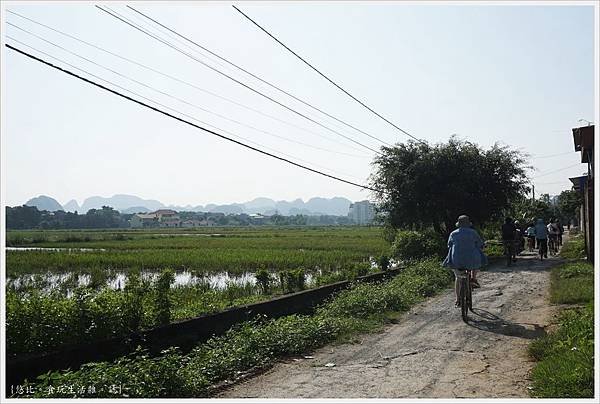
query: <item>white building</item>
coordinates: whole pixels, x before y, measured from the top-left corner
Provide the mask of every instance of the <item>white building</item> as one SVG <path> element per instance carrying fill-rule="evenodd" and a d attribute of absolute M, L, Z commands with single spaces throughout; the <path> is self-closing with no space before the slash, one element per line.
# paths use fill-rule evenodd
<path fill-rule="evenodd" d="M 156 215 L 151 213 L 149 214 L 139 213 L 133 215 L 130 220 L 130 225 L 132 228 L 136 228 L 157 227 L 158 225 L 158 219 Z"/>
<path fill-rule="evenodd" d="M 130 221 L 131 228 L 156 227 L 181 227 L 181 220 L 176 211 L 167 209 L 162 209 L 151 213 L 145 214 L 134 214 Z"/>
<path fill-rule="evenodd" d="M 374 205 L 367 200 L 356 202 L 350 205 L 349 210 L 348 217 L 357 224 L 362 225 L 371 224 L 375 217 L 375 209 Z"/>

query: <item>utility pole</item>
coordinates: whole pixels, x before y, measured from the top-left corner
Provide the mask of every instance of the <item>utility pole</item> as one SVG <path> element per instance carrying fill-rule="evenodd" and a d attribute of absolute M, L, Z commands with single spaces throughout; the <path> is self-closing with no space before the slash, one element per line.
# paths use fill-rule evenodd
<path fill-rule="evenodd" d="M 532 200 L 535 201 L 535 186 L 536 185 L 532 184 Z"/>

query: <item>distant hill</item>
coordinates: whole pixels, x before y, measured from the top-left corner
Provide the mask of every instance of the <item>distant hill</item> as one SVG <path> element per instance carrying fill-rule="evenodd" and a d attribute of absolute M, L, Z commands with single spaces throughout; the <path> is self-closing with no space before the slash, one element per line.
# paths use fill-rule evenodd
<path fill-rule="evenodd" d="M 120 210 L 121 213 L 126 214 L 143 213 L 147 213 L 151 212 L 151 210 L 143 206 L 138 206 L 136 207 L 132 207 L 125 209 Z"/>
<path fill-rule="evenodd" d="M 30 206 L 35 206 L 39 210 L 56 211 L 60 210 L 64 210 L 62 206 L 54 199 L 47 196 L 41 195 L 31 199 L 26 202 L 25 205 Z"/>
<path fill-rule="evenodd" d="M 64 210 L 67 212 L 74 212 L 76 211 L 80 213 L 84 213 L 86 212 L 81 212 L 81 209 L 76 200 L 72 199 L 64 205 Z"/>
<path fill-rule="evenodd" d="M 351 200 L 341 197 L 326 198 L 314 197 L 305 202 L 299 198 L 292 201 L 277 201 L 263 196 L 243 203 L 197 205 L 188 204 L 184 206 L 166 205 L 157 200 L 143 199 L 134 195 L 118 194 L 111 197 L 94 196 L 86 198 L 80 207 L 74 199 L 65 204 L 64 211 L 77 211 L 84 214 L 91 209 L 99 209 L 103 206 L 109 206 L 123 213 L 134 213 L 149 212 L 165 208 L 180 211 L 207 212 L 230 214 L 239 214 L 243 213 L 271 215 L 277 213 L 281 215 L 326 215 L 347 216 Z M 31 206 L 38 206 L 38 209 L 59 210 L 64 208 L 55 200 L 46 196 L 41 196 L 26 202 Z"/>
<path fill-rule="evenodd" d="M 210 208 L 210 212 L 215 213 L 234 214 L 238 214 L 245 213 L 245 210 L 243 205 L 237 204 L 230 204 L 228 205 L 222 205 L 214 206 L 211 210 Z"/>
<path fill-rule="evenodd" d="M 85 199 L 81 207 L 81 211 L 84 213 L 91 209 L 98 209 L 104 206 L 109 206 L 119 211 L 133 207 L 144 207 L 151 211 L 157 210 L 164 207 L 162 203 L 156 200 L 145 200 L 133 195 L 118 194 L 108 198 L 97 196 L 95 196 Z"/>

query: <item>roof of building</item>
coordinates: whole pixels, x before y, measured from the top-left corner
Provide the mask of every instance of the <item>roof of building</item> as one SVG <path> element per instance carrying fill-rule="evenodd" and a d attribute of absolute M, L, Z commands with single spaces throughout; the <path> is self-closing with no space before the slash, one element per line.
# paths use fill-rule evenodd
<path fill-rule="evenodd" d="M 177 211 L 169 209 L 160 209 L 152 213 L 159 215 L 173 214 L 177 214 Z"/>
<path fill-rule="evenodd" d="M 133 215 L 136 216 L 142 219 L 155 219 L 157 216 L 153 213 L 149 213 L 147 214 L 143 213 L 140 213 Z"/>

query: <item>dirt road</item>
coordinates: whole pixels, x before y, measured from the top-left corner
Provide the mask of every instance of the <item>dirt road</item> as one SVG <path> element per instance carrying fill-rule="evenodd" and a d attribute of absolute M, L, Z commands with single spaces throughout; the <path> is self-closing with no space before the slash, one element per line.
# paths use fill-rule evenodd
<path fill-rule="evenodd" d="M 288 359 L 262 374 L 233 386 L 221 393 L 218 397 L 229 398 L 385 398 L 435 397 L 450 398 L 473 397 L 528 397 L 529 371 L 533 365 L 526 352 L 530 340 L 544 334 L 554 311 L 548 302 L 549 280 L 549 268 L 560 261 L 556 257 L 541 262 L 532 254 L 520 258 L 516 266 L 507 268 L 499 262 L 480 274 L 481 288 L 474 291 L 474 314 L 470 313 L 471 320 L 468 325 L 462 322 L 459 309 L 454 308 L 454 293 L 450 290 L 416 306 L 402 317 L 398 324 L 389 325 L 383 332 L 359 337 L 360 343 L 329 346 L 316 350 L 307 358 L 301 357 Z"/>

